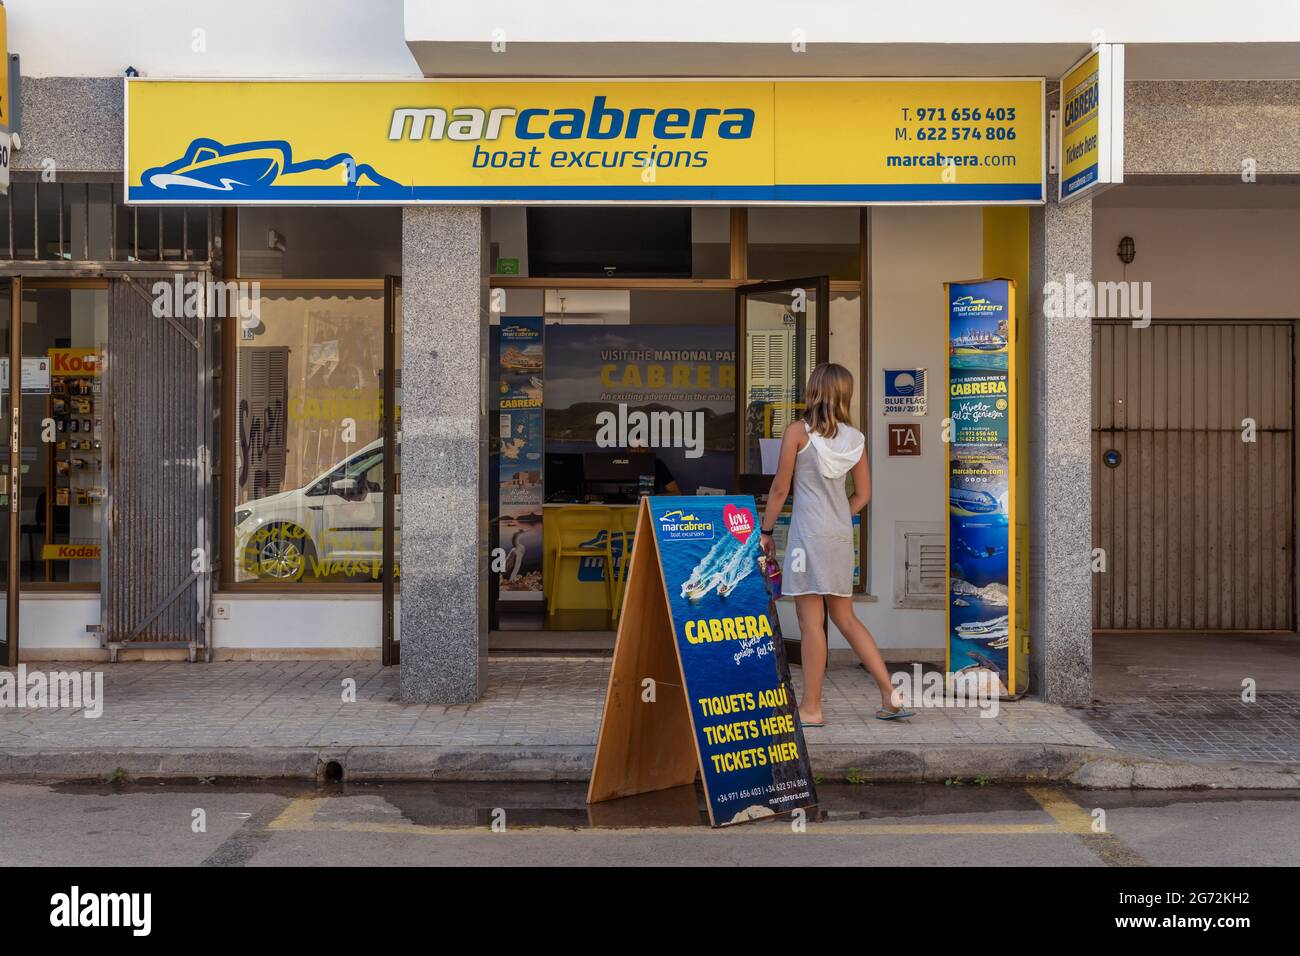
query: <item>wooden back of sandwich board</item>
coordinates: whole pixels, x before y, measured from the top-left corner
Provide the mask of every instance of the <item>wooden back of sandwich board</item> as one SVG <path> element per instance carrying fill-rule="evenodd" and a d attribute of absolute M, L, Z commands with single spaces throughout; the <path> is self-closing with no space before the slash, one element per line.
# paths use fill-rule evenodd
<path fill-rule="evenodd" d="M 590 803 L 693 783 L 699 764 L 699 759 L 660 559 L 648 500 L 641 499 L 626 588 L 588 797 Z M 648 677 L 655 681 L 655 702 L 643 701 L 643 682 Z"/>

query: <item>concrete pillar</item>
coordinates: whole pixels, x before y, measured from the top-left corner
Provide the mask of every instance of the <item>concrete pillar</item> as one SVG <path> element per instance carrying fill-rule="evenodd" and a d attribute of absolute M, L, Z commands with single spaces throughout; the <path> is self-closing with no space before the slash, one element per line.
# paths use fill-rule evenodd
<path fill-rule="evenodd" d="M 475 701 L 482 695 L 487 649 L 486 369 L 487 355 L 487 217 L 478 207 L 411 207 L 403 209 L 401 476 L 401 696 L 404 701 L 450 704 Z"/>
<path fill-rule="evenodd" d="M 1029 472 L 1031 504 L 1030 550 L 1031 690 L 1052 703 L 1076 706 L 1088 705 L 1092 698 L 1092 510 L 1091 449 L 1092 325 L 1090 316 L 1045 315 L 1045 290 L 1051 282 L 1074 288 L 1092 281 L 1092 209 L 1090 200 L 1061 207 L 1054 202 L 1032 211 L 1030 223 L 1030 401 Z M 1048 196 L 1056 196 L 1056 176 L 1048 181 Z"/>

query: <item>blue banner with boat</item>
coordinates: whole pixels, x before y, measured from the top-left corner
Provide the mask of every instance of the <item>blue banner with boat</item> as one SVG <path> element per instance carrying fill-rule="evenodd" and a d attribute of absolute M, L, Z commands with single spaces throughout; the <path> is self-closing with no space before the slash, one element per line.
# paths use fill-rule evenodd
<path fill-rule="evenodd" d="M 949 334 L 948 403 L 948 515 L 947 672 L 951 675 L 982 671 L 996 673 L 1002 695 L 1018 694 L 1025 680 L 1024 654 L 1017 642 L 1015 588 L 1015 440 L 1014 283 L 1007 278 L 946 283 Z"/>
<path fill-rule="evenodd" d="M 643 498 L 589 798 L 590 801 L 692 782 L 697 762 L 713 826 L 725 826 L 814 806 L 817 799 L 774 600 L 762 569 L 757 505 L 751 496 L 672 496 Z M 632 692 L 661 666 L 656 683 L 663 682 L 668 660 L 677 663 L 682 705 L 671 687 L 659 689 L 658 703 L 648 709 Z"/>

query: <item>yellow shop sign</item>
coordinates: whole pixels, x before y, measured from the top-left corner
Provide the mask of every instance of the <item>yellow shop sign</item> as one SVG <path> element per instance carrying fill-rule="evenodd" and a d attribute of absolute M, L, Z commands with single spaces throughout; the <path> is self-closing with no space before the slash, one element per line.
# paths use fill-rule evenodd
<path fill-rule="evenodd" d="M 101 549 L 99 545 L 83 544 L 45 544 L 42 548 L 42 560 L 47 561 L 80 560 L 98 560 L 101 556 Z"/>
<path fill-rule="evenodd" d="M 1060 155 L 1059 200 L 1064 202 L 1099 192 L 1107 185 L 1123 182 L 1123 134 L 1124 46 L 1117 44 L 1101 44 L 1063 75 L 1060 85 L 1059 151 Z"/>
<path fill-rule="evenodd" d="M 564 202 L 893 204 L 897 203 L 1042 203 L 1045 185 L 1044 85 L 1042 79 L 916 79 L 733 81 L 560 80 L 280 81 L 171 80 L 132 78 L 126 82 L 127 200 L 139 204 L 481 204 Z"/>
<path fill-rule="evenodd" d="M 52 376 L 95 377 L 100 374 L 99 351 L 95 349 L 79 348 L 52 348 L 48 350 Z"/>

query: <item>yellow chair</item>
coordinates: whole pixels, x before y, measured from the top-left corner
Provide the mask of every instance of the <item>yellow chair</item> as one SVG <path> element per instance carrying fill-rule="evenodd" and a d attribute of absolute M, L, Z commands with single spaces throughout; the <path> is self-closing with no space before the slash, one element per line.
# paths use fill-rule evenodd
<path fill-rule="evenodd" d="M 553 617 L 562 605 L 562 585 L 566 579 L 558 574 L 565 559 L 603 558 L 603 576 L 605 585 L 607 605 L 612 616 L 615 612 L 614 556 L 611 527 L 612 509 L 606 506 L 577 505 L 554 510 L 554 514 L 548 513 L 547 520 L 556 520 L 558 524 L 556 539 L 557 545 L 552 551 L 550 596 L 548 602 L 548 616 Z M 580 541 L 594 531 L 605 530 L 603 543 L 592 546 L 569 545 L 568 541 L 576 536 Z"/>
<path fill-rule="evenodd" d="M 620 546 L 618 557 L 615 563 L 613 578 L 614 588 L 613 592 L 614 602 L 612 612 L 612 619 L 615 626 L 620 616 L 623 596 L 640 507 L 611 508 L 612 513 L 609 537 L 611 544 L 615 535 L 618 534 Z"/>

